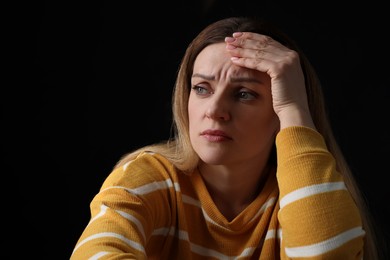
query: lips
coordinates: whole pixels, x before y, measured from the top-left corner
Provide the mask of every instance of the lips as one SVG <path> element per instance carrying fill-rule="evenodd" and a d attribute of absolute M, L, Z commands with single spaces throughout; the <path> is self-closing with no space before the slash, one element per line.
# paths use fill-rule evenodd
<path fill-rule="evenodd" d="M 210 129 L 203 131 L 200 135 L 204 137 L 206 139 L 211 142 L 220 142 L 230 140 L 232 140 L 233 139 L 224 132 L 225 131 L 219 130 L 215 130 Z"/>

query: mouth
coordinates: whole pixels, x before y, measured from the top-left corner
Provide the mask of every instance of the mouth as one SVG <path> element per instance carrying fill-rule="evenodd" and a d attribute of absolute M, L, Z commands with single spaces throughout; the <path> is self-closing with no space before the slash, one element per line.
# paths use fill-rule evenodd
<path fill-rule="evenodd" d="M 223 131 L 221 130 L 213 130 L 209 129 L 209 130 L 202 131 L 200 135 L 210 142 L 221 142 L 231 140 L 233 139 Z"/>

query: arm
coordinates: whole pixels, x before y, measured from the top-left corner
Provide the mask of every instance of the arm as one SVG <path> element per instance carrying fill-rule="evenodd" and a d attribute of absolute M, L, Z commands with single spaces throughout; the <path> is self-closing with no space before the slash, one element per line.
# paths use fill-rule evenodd
<path fill-rule="evenodd" d="M 288 259 L 300 256 L 305 256 L 315 260 L 317 256 L 323 259 L 362 259 L 363 241 L 364 233 L 359 212 L 353 200 L 345 186 L 341 174 L 336 170 L 335 161 L 327 149 L 324 141 L 319 133 L 309 128 L 303 127 L 290 127 L 280 132 L 276 140 L 278 159 L 278 168 L 277 175 L 280 192 L 280 209 L 278 217 L 282 228 L 282 254 Z"/>
<path fill-rule="evenodd" d="M 100 191 L 93 199 L 90 205 L 91 213 L 91 219 L 81 235 L 70 259 L 88 259 L 94 256 L 98 256 L 117 257 L 114 259 L 147 259 L 146 249 L 153 246 L 148 244 L 149 239 L 153 231 L 160 226 L 169 226 L 170 214 L 164 214 L 167 209 L 171 208 L 169 202 L 169 194 L 172 193 L 172 185 L 169 185 L 169 179 L 164 178 L 159 163 L 150 155 L 144 154 L 128 164 L 120 168 L 114 170 L 107 178 L 102 186 Z"/>

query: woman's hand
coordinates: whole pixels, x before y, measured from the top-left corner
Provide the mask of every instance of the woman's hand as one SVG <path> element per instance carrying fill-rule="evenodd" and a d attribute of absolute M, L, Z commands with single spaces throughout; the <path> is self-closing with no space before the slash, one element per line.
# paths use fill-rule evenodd
<path fill-rule="evenodd" d="M 226 37 L 225 41 L 227 45 L 226 48 L 232 57 L 232 62 L 237 65 L 267 73 L 271 79 L 271 88 L 273 100 L 273 107 L 280 120 L 281 125 L 281 129 L 290 126 L 297 125 L 301 125 L 315 128 L 311 118 L 307 100 L 305 81 L 300 62 L 299 56 L 297 52 L 286 47 L 268 36 L 247 32 L 238 32 L 233 34 L 233 37 Z"/>

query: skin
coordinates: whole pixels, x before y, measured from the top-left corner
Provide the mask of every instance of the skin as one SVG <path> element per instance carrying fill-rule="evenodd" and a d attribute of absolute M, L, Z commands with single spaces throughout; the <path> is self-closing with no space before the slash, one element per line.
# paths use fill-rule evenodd
<path fill-rule="evenodd" d="M 216 206 L 225 217 L 227 221 L 231 221 L 247 207 L 256 197 L 269 169 L 267 165 L 270 152 L 274 144 L 276 135 L 281 129 L 291 126 L 304 126 L 314 128 L 308 108 L 303 75 L 297 54 L 270 38 L 263 35 L 246 33 L 236 33 L 231 37 L 227 37 L 224 42 L 210 45 L 203 49 L 196 58 L 191 82 L 192 88 L 189 99 L 188 110 L 189 116 L 190 138 L 194 149 L 200 158 L 199 169 L 210 194 Z M 205 130 L 220 131 L 205 134 Z"/>

